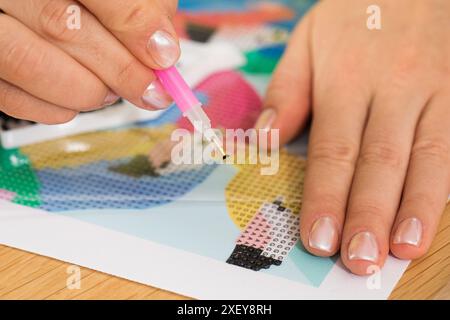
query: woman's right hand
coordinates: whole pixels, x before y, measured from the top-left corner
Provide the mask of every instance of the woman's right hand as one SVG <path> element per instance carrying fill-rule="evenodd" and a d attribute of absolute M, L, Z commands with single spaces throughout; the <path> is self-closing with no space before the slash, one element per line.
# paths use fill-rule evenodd
<path fill-rule="evenodd" d="M 178 60 L 180 52 L 178 41 L 171 19 L 176 12 L 177 0 L 110 0 L 106 1 L 88 0 L 71 1 L 67 0 L 24 0 L 18 1 L 0 0 L 0 8 L 5 12 L 0 14 L 0 110 L 14 117 L 49 124 L 63 123 L 72 119 L 81 111 L 91 111 L 113 103 L 122 97 L 142 108 L 151 109 L 159 109 L 167 107 L 171 101 L 168 95 L 164 92 L 151 69 L 162 69 L 172 66 Z"/>

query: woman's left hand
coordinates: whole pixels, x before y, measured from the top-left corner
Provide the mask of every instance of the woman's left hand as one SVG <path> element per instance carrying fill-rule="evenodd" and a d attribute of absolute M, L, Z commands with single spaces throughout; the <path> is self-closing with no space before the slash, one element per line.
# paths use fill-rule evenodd
<path fill-rule="evenodd" d="M 389 252 L 402 259 L 416 259 L 427 252 L 435 235 L 449 193 L 450 179 L 450 2 L 446 0 L 380 0 L 376 2 L 381 9 L 381 30 L 369 30 L 366 24 L 368 17 L 367 10 L 374 1 L 365 0 L 322 0 L 300 23 L 293 35 L 289 46 L 275 73 L 265 104 L 266 108 L 256 127 L 263 128 L 280 128 L 281 143 L 288 141 L 298 133 L 311 110 L 313 116 L 302 207 L 300 232 L 303 244 L 308 251 L 319 256 L 332 256 L 340 250 L 343 263 L 354 273 L 363 275 L 374 271 L 373 266 L 382 267 Z"/>

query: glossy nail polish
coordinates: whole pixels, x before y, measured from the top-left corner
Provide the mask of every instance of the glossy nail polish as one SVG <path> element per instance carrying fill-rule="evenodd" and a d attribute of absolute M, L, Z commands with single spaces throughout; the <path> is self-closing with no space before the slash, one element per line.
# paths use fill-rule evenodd
<path fill-rule="evenodd" d="M 349 260 L 364 260 L 374 262 L 378 262 L 379 252 L 378 245 L 375 236 L 370 232 L 360 232 L 353 236 L 352 240 L 350 242 L 348 249 L 348 256 Z"/>
<path fill-rule="evenodd" d="M 394 244 L 407 244 L 412 245 L 418 247 L 420 243 L 422 236 L 422 224 L 420 220 L 416 218 L 410 218 L 403 221 L 398 225 L 393 241 Z"/>
<path fill-rule="evenodd" d="M 272 125 L 276 119 L 276 112 L 275 110 L 271 108 L 266 108 L 260 115 L 254 127 L 258 130 L 262 130 L 269 131 L 272 127 Z"/>
<path fill-rule="evenodd" d="M 103 103 L 104 106 L 109 106 L 115 103 L 120 97 L 113 92 L 111 90 L 106 97 Z"/>
<path fill-rule="evenodd" d="M 173 100 L 169 95 L 164 89 L 158 80 L 154 80 L 148 87 L 142 96 L 142 100 L 144 104 L 152 108 L 163 109 L 167 108 L 172 104 Z"/>
<path fill-rule="evenodd" d="M 167 68 L 173 66 L 177 61 L 179 57 L 180 53 L 180 49 L 176 40 L 167 31 L 158 30 L 151 36 L 148 42 L 147 46 L 150 53 L 155 62 L 162 68 Z"/>
<path fill-rule="evenodd" d="M 335 247 L 338 239 L 338 235 L 334 221 L 328 217 L 321 217 L 315 221 L 311 229 L 309 236 L 309 247 L 326 252 L 331 254 Z"/>

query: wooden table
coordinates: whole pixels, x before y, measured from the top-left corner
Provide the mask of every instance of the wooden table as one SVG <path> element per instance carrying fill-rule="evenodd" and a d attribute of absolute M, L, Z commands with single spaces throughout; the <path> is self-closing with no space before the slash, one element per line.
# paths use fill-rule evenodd
<path fill-rule="evenodd" d="M 68 277 L 67 268 L 71 265 L 60 261 L 4 246 L 0 246 L 0 299 L 190 299 L 173 293 L 108 275 L 81 267 L 81 289 L 67 289 L 66 282 Z M 439 231 L 430 250 L 426 256 L 412 263 L 390 296 L 391 299 L 450 299 L 450 204 L 442 219 Z"/>

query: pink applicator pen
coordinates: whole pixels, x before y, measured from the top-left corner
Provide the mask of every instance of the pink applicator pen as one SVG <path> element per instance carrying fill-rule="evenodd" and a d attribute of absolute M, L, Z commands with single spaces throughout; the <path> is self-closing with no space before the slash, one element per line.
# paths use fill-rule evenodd
<path fill-rule="evenodd" d="M 164 70 L 154 70 L 155 73 L 165 90 L 167 91 L 183 114 L 183 116 L 188 118 L 195 130 L 202 134 L 207 141 L 214 143 L 217 149 L 222 155 L 224 160 L 227 157 L 222 146 L 222 142 L 216 134 L 211 126 L 211 121 L 203 110 L 201 102 L 196 97 L 176 68 L 174 66 Z"/>

